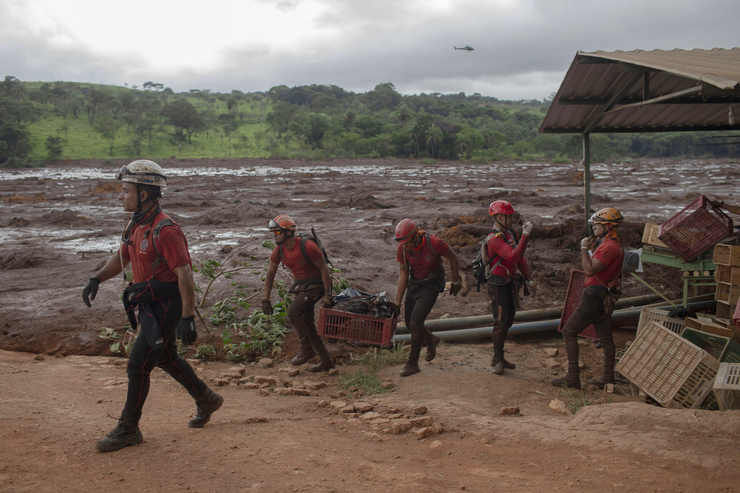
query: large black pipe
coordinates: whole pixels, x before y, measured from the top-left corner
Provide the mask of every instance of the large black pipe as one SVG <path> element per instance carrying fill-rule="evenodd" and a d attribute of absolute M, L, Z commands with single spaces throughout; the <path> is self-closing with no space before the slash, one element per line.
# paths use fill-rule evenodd
<path fill-rule="evenodd" d="M 469 329 L 440 331 L 434 333 L 442 340 L 446 342 L 467 342 L 485 339 L 490 339 L 492 335 L 492 327 L 484 327 Z M 556 319 L 517 324 L 513 325 L 508 332 L 509 335 L 518 335 L 546 331 L 557 330 L 560 320 Z M 612 319 L 615 326 L 637 325 L 643 307 L 637 308 L 624 309 L 615 311 Z M 689 308 L 695 311 L 700 310 L 709 309 L 716 306 L 716 300 L 708 300 L 689 303 Z M 400 334 L 393 337 L 392 342 L 395 343 L 410 341 L 410 334 Z"/>
<path fill-rule="evenodd" d="M 432 332 L 474 328 L 488 326 L 492 326 L 493 322 L 493 318 L 492 314 L 475 316 L 432 320 L 425 321 L 425 327 Z M 514 322 L 523 322 L 559 318 L 561 317 L 562 307 L 554 308 L 521 311 L 516 313 Z M 643 305 L 652 303 L 662 298 L 656 294 L 651 294 L 621 299 L 616 304 L 617 309 Z M 405 324 L 398 324 L 395 334 L 409 334 Z"/>

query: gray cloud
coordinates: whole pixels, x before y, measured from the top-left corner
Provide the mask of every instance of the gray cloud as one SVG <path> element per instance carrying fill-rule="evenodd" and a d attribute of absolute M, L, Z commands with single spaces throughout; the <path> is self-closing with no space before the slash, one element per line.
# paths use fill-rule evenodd
<path fill-rule="evenodd" d="M 272 42 L 268 39 L 257 46 L 234 47 L 213 56 L 224 60 L 224 68 L 217 73 L 202 74 L 191 69 L 173 73 L 157 73 L 132 56 L 116 56 L 102 61 L 84 49 L 56 50 L 48 43 L 29 37 L 22 43 L 0 44 L 0 65 L 5 75 L 14 75 L 23 80 L 74 80 L 96 82 L 140 84 L 145 80 L 156 80 L 178 91 L 201 87 L 225 93 L 235 88 L 244 91 L 266 90 L 275 85 L 333 84 L 359 92 L 370 90 L 379 82 L 393 82 L 401 93 L 438 92 L 476 92 L 505 99 L 542 98 L 556 90 L 577 51 L 732 47 L 737 44 L 736 24 L 740 14 L 740 2 L 720 0 L 700 4 L 684 1 L 654 1 L 623 0 L 619 2 L 533 1 L 523 3 L 523 8 L 515 12 L 494 13 L 422 23 L 412 28 L 402 29 L 403 17 L 374 26 L 362 19 L 373 19 L 382 14 L 383 5 L 363 2 L 367 7 L 349 10 L 338 0 L 326 0 L 334 2 L 331 16 L 323 20 L 333 26 L 350 26 L 363 31 L 363 35 L 338 39 L 311 56 L 273 59 Z M 476 49 L 472 52 L 453 51 L 453 47 L 468 44 Z"/>

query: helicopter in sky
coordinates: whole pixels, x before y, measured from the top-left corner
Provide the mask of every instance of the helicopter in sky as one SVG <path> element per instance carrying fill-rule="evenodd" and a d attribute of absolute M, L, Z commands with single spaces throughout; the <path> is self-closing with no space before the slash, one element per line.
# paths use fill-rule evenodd
<path fill-rule="evenodd" d="M 466 46 L 459 48 L 455 46 L 454 47 L 455 50 L 459 50 L 472 51 L 475 49 L 467 44 Z"/>

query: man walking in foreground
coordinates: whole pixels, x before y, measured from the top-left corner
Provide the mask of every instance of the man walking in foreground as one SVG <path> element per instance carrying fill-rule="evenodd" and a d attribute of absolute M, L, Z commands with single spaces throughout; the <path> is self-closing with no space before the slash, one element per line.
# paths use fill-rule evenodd
<path fill-rule="evenodd" d="M 138 160 L 122 167 L 117 177 L 123 189 L 119 197 L 125 211 L 133 213 L 123 232 L 121 245 L 118 251 L 88 283 L 83 290 L 82 299 L 89 308 L 97 293 L 99 284 L 120 274 L 129 263 L 132 267 L 134 282 L 123 291 L 123 302 L 132 330 L 141 324 L 141 330 L 132 347 L 127 367 L 128 381 L 127 399 L 117 426 L 95 445 L 100 452 L 109 452 L 143 442 L 143 437 L 138 425 L 150 385 L 150 373 L 155 366 L 160 367 L 185 388 L 196 401 L 197 412 L 187 425 L 192 428 L 202 428 L 223 402 L 223 398 L 209 389 L 205 383 L 197 377 L 189 364 L 177 354 L 176 338 L 186 345 L 194 343 L 197 337 L 194 316 L 195 291 L 190 256 L 186 239 L 179 226 L 163 212 L 160 205 L 161 191 L 166 185 L 166 178 L 161 167 L 152 161 Z M 138 321 L 133 312 L 138 307 Z"/>

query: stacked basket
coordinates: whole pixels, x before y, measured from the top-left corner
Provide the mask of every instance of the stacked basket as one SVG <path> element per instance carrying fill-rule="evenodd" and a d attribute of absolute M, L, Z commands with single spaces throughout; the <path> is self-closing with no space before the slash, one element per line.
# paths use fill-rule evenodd
<path fill-rule="evenodd" d="M 729 328 L 735 333 L 736 340 L 740 341 L 740 336 L 732 319 L 740 296 L 740 246 L 726 245 L 716 245 L 713 254 L 713 262 L 718 265 L 715 274 L 715 279 L 717 283 L 716 293 L 715 297 L 717 301 L 717 317 L 716 322 Z"/>

